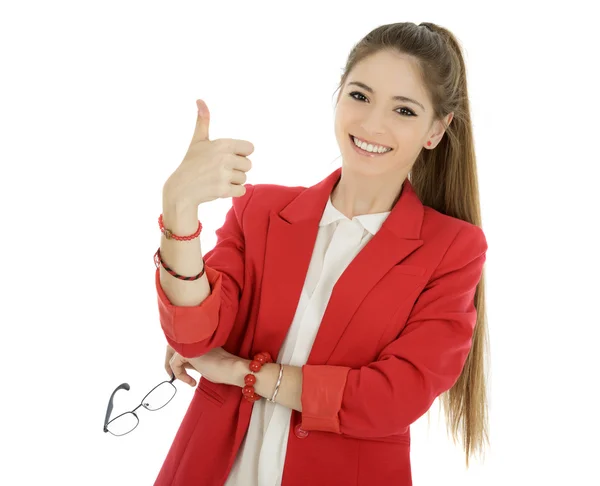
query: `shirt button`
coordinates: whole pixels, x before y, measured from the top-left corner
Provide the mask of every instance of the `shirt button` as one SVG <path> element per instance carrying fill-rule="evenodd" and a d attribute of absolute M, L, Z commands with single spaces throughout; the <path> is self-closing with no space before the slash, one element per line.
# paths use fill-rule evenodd
<path fill-rule="evenodd" d="M 297 424 L 294 430 L 297 437 L 302 439 L 307 437 L 309 435 L 309 431 L 302 429 L 300 424 Z"/>

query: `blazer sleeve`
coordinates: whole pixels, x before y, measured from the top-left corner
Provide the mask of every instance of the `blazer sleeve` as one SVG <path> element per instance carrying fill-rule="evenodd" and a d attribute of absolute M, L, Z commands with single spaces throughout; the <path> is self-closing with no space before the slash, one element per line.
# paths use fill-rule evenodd
<path fill-rule="evenodd" d="M 187 358 L 203 355 L 212 349 L 223 346 L 227 340 L 233 327 L 239 307 L 239 299 L 243 289 L 245 269 L 244 257 L 245 243 L 243 232 L 243 219 L 245 211 L 254 192 L 254 186 L 246 184 L 247 193 L 240 197 L 232 198 L 233 204 L 226 216 L 224 224 L 216 231 L 217 241 L 215 247 L 204 255 L 205 270 L 212 292 L 198 306 L 179 306 L 172 304 L 166 295 L 160 283 L 160 268 L 156 268 L 155 281 L 158 300 L 159 320 L 166 339 L 176 352 Z"/>
<path fill-rule="evenodd" d="M 428 410 L 437 396 L 451 388 L 459 378 L 470 350 L 477 316 L 474 300 L 476 287 L 481 278 L 488 245 L 483 232 L 478 226 L 471 225 L 459 231 L 428 283 L 419 296 L 398 338 L 384 348 L 375 362 L 357 369 L 342 366 L 306 365 L 302 366 L 302 428 L 306 430 L 318 430 L 362 438 L 376 438 L 400 434 Z"/>

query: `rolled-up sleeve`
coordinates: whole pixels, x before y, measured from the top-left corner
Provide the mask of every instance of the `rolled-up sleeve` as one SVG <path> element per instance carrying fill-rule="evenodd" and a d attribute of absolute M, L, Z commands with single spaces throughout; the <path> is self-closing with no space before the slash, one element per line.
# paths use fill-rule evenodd
<path fill-rule="evenodd" d="M 160 284 L 160 268 L 156 269 L 155 277 L 160 325 L 167 341 L 178 353 L 187 358 L 199 356 L 215 348 L 223 346 L 229 337 L 238 313 L 240 295 L 243 289 L 245 272 L 245 240 L 243 234 L 243 218 L 248 203 L 254 192 L 254 186 L 246 184 L 247 191 L 244 196 L 233 198 L 233 204 L 226 216 L 224 224 L 216 231 L 217 243 L 204 257 L 206 275 L 212 292 L 197 306 L 178 306 L 171 303 Z"/>
<path fill-rule="evenodd" d="M 459 378 L 470 350 L 477 317 L 474 299 L 476 288 L 481 278 L 486 257 L 487 244 L 483 231 L 475 225 L 468 225 L 459 230 L 427 285 L 417 299 L 399 336 L 382 350 L 376 361 L 358 369 L 340 366 L 318 365 L 303 365 L 302 400 L 302 428 L 306 430 L 319 430 L 361 438 L 374 438 L 400 434 L 428 410 L 437 396 L 451 388 Z"/>

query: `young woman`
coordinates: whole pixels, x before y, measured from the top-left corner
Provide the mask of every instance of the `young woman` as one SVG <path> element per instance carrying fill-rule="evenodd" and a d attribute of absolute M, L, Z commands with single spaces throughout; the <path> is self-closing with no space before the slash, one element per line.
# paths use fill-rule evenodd
<path fill-rule="evenodd" d="M 464 63 L 458 43 L 450 32 L 434 24 L 397 23 L 376 28 L 352 49 L 340 83 L 335 116 L 335 134 L 343 158 L 342 166 L 311 188 L 245 183 L 253 147 L 250 142 L 230 139 L 208 140 L 209 112 L 201 101 L 194 138 L 182 163 L 165 183 L 156 277 L 160 322 L 168 343 L 166 370 L 194 387 L 196 381 L 184 370 L 194 368 L 203 376 L 154 485 L 161 486 L 260 486 L 411 485 L 410 427 L 440 395 L 452 433 L 462 430 L 467 459 L 487 441 L 487 411 L 483 364 L 487 339 L 484 306 L 483 269 L 488 245 L 481 227 L 476 166 Z M 224 225 L 217 231 L 218 243 L 203 259 L 198 239 L 197 205 L 220 197 L 234 197 Z"/>

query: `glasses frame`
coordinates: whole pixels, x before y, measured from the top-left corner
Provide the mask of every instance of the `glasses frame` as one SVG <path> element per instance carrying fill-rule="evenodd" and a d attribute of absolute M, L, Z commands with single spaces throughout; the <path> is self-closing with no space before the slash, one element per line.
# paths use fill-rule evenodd
<path fill-rule="evenodd" d="M 113 402 L 116 392 L 122 389 L 129 391 L 131 386 L 127 383 L 123 383 L 114 389 L 110 397 L 105 418 L 103 430 L 105 433 L 108 432 L 113 436 L 120 437 L 128 434 L 135 430 L 139 424 L 139 417 L 135 412 L 141 407 L 150 411 L 157 411 L 165 407 L 175 396 L 177 392 L 177 389 L 174 384 L 175 376 L 172 371 L 170 380 L 166 380 L 161 382 L 150 390 L 142 399 L 137 407 L 130 411 L 125 412 L 111 419 L 110 418 L 113 408 Z M 144 406 L 144 400 L 156 389 L 165 383 L 168 383 L 173 386 L 175 392 L 171 398 L 162 406 L 159 408 L 151 410 Z M 108 430 L 108 425 L 112 422 L 120 417 L 129 413 L 133 414 L 137 421 L 136 425 L 129 431 L 124 434 L 114 434 Z"/>

